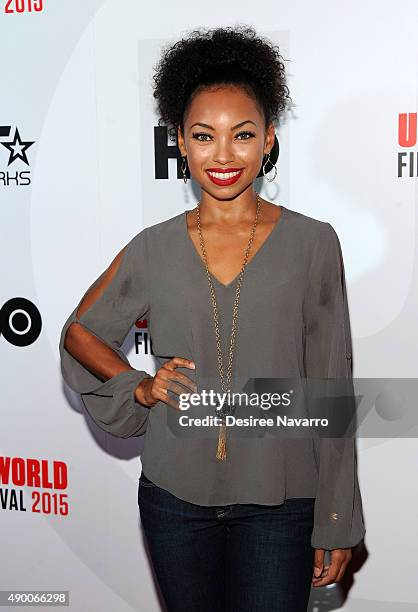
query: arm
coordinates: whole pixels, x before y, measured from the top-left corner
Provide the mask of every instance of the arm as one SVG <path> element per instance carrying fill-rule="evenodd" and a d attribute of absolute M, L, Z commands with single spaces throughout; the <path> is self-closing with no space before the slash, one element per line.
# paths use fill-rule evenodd
<path fill-rule="evenodd" d="M 146 372 L 133 369 L 120 347 L 136 320 L 143 317 L 149 311 L 148 286 L 146 275 L 147 264 L 146 253 L 146 235 L 144 230 L 133 238 L 116 257 L 109 266 L 90 286 L 66 321 L 62 330 L 59 345 L 62 375 L 69 387 L 81 394 L 84 403 L 91 416 L 102 429 L 119 437 L 139 436 L 145 433 L 150 408 L 138 402 L 138 385 L 146 378 L 152 377 Z"/>
<path fill-rule="evenodd" d="M 312 258 L 304 305 L 305 331 L 305 370 L 307 379 L 348 379 L 346 389 L 352 384 L 352 344 L 343 258 L 339 238 L 330 223 L 324 223 L 321 234 L 317 240 Z M 315 450 L 317 456 L 319 480 L 315 504 L 315 519 L 311 542 L 313 548 L 332 549 L 353 547 L 364 537 L 365 531 L 363 519 L 362 503 L 357 474 L 357 462 L 355 438 L 349 436 L 337 438 L 322 437 L 314 440 Z"/>

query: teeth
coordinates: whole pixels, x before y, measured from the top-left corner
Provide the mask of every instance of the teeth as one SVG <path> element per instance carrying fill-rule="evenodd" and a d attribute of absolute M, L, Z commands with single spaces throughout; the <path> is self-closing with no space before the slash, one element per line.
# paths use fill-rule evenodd
<path fill-rule="evenodd" d="M 222 180 L 226 180 L 230 178 L 238 175 L 241 171 L 232 172 L 224 173 L 220 173 L 208 171 L 208 175 L 209 174 L 214 177 Z"/>

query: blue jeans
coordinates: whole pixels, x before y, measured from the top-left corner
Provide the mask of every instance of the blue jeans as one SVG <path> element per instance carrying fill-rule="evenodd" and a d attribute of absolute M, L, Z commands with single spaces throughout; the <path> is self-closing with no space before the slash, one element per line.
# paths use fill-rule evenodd
<path fill-rule="evenodd" d="M 141 521 L 157 580 L 169 612 L 306 612 L 310 594 L 314 555 L 310 542 L 313 528 L 314 498 L 289 498 L 281 505 L 270 506 L 247 504 L 214 507 L 200 506 L 181 500 L 153 483 L 142 472 L 139 480 L 138 501 Z"/>

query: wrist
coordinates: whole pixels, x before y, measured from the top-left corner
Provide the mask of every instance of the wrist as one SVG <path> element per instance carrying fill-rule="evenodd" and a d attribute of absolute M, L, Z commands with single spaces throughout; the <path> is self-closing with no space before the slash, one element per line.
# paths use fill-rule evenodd
<path fill-rule="evenodd" d="M 135 400 L 140 403 L 150 408 L 152 404 L 148 403 L 146 396 L 146 392 L 149 384 L 148 380 L 152 380 L 153 377 L 149 376 L 145 376 L 140 382 L 137 386 L 135 390 Z"/>

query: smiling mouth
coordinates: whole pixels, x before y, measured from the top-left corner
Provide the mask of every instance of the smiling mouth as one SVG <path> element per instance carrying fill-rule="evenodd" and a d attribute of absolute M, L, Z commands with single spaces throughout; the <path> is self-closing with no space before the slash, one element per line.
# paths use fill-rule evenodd
<path fill-rule="evenodd" d="M 236 182 L 240 177 L 243 172 L 243 168 L 235 171 L 212 171 L 208 170 L 206 171 L 209 177 L 215 184 L 220 185 L 229 185 Z"/>

